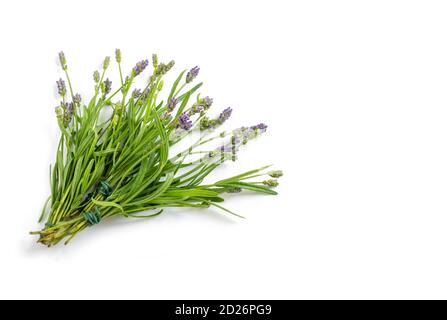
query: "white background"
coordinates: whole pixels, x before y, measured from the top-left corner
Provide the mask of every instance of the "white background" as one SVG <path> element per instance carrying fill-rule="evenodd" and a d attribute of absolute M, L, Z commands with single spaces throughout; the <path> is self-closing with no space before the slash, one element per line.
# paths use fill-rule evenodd
<path fill-rule="evenodd" d="M 440 1 L 91 1 L 16 1 L 0 3 L 0 85 L 1 99 L 0 128 L 1 146 L 0 169 L 0 298 L 252 298 L 342 298 L 447 298 L 447 3 Z M 105 222 L 80 234 L 68 247 L 60 246 L 49 249 L 39 245 L 27 233 L 38 228 L 36 220 L 48 192 L 48 164 L 53 160 L 58 134 L 55 118 L 55 80 L 62 75 L 56 63 L 57 51 L 64 49 L 77 91 L 88 97 L 92 87 L 91 75 L 106 55 L 113 55 L 115 47 L 121 47 L 126 69 L 156 51 L 163 60 L 176 59 L 175 73 L 198 64 L 201 68 L 200 80 L 206 81 L 201 93 L 215 98 L 214 113 L 227 106 L 235 108 L 231 127 L 264 121 L 270 126 L 267 134 L 244 149 L 238 162 L 226 165 L 218 174 L 226 175 L 270 163 L 285 171 L 277 197 L 250 194 L 227 197 L 226 206 L 248 217 L 239 221 L 216 210 L 169 210 L 156 219 L 145 221 L 116 220 Z"/>

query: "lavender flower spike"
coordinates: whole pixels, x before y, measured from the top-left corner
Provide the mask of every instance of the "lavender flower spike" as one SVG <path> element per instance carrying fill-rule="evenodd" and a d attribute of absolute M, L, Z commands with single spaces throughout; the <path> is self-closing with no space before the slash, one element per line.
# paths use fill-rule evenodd
<path fill-rule="evenodd" d="M 153 54 L 152 57 L 152 61 L 154 69 L 155 68 L 157 68 L 158 64 L 158 58 L 157 54 Z"/>
<path fill-rule="evenodd" d="M 190 83 L 191 82 L 198 76 L 200 69 L 198 66 L 196 66 L 190 70 L 187 74 L 186 79 L 186 83 Z"/>
<path fill-rule="evenodd" d="M 252 126 L 251 129 L 256 130 L 261 130 L 259 131 L 263 133 L 264 132 L 265 132 L 268 126 L 263 123 L 261 123 L 255 126 Z"/>
<path fill-rule="evenodd" d="M 103 70 L 106 70 L 110 64 L 110 57 L 108 56 L 106 56 L 103 62 Z"/>
<path fill-rule="evenodd" d="M 142 94 L 141 89 L 135 89 L 132 93 L 132 97 L 135 99 L 139 98 L 141 95 Z"/>
<path fill-rule="evenodd" d="M 59 59 L 61 66 L 63 70 L 67 70 L 67 64 L 64 52 L 62 51 L 60 52 L 59 53 Z"/>
<path fill-rule="evenodd" d="M 134 76 L 136 76 L 143 72 L 146 67 L 148 66 L 149 62 L 147 59 L 145 60 L 143 60 L 137 63 L 135 67 L 133 69 Z"/>
<path fill-rule="evenodd" d="M 208 110 L 211 106 L 213 103 L 213 99 L 208 96 L 204 97 L 206 98 L 201 99 L 200 104 L 205 108 L 203 109 Z"/>
<path fill-rule="evenodd" d="M 118 47 L 115 51 L 115 58 L 117 63 L 121 63 L 121 51 Z"/>
<path fill-rule="evenodd" d="M 224 109 L 219 116 L 218 119 L 219 124 L 223 124 L 225 121 L 229 119 L 232 113 L 232 109 L 229 107 L 225 109 Z"/>
<path fill-rule="evenodd" d="M 185 112 L 184 112 L 180 115 L 177 126 L 175 127 L 180 128 L 186 130 L 187 130 L 191 129 L 192 125 L 192 122 L 189 117 L 187 113 Z"/>
<path fill-rule="evenodd" d="M 64 111 L 63 118 L 63 122 L 65 127 L 68 127 L 72 120 L 74 112 L 74 104 L 72 103 L 65 103 L 63 106 Z"/>
<path fill-rule="evenodd" d="M 108 94 L 109 92 L 110 94 L 112 84 L 112 80 L 111 82 L 108 78 L 103 82 L 102 90 L 104 95 Z"/>
<path fill-rule="evenodd" d="M 82 99 L 81 95 L 78 93 L 77 92 L 73 98 L 73 102 L 78 103 L 76 104 L 80 104 Z"/>
<path fill-rule="evenodd" d="M 62 97 L 64 97 L 66 93 L 66 88 L 65 83 L 62 79 L 58 79 L 60 80 L 56 81 L 57 86 L 59 95 Z"/>
<path fill-rule="evenodd" d="M 95 70 L 97 71 L 94 71 L 93 76 L 93 78 L 96 84 L 97 83 L 100 81 L 100 76 L 99 71 Z"/>
<path fill-rule="evenodd" d="M 167 108 L 168 112 L 172 112 L 175 108 L 178 102 L 178 99 L 174 98 L 171 98 L 168 102 Z"/>

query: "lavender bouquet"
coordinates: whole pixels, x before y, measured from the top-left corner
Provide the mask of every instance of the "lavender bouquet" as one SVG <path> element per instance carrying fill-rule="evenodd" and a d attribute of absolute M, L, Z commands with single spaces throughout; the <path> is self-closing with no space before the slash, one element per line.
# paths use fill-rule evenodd
<path fill-rule="evenodd" d="M 214 206 L 228 213 L 241 217 L 219 204 L 224 201 L 222 194 L 239 192 L 245 190 L 274 195 L 272 188 L 278 186 L 277 178 L 282 175 L 282 171 L 268 171 L 267 166 L 208 184 L 202 182 L 215 169 L 227 160 L 235 161 L 238 149 L 252 139 L 265 132 L 268 127 L 263 123 L 226 132 L 216 132 L 220 126 L 230 118 L 233 109 L 227 108 L 214 117 L 207 115 L 214 99 L 195 94 L 203 83 L 193 84 L 199 73 L 198 67 L 181 72 L 167 92 L 164 100 L 159 98 L 164 86 L 163 77 L 174 66 L 174 62 L 160 63 L 156 55 L 152 56 L 152 69 L 144 89 L 134 88 L 135 77 L 141 77 L 150 64 L 148 60 L 140 61 L 125 77 L 121 69 L 121 51 L 117 48 L 115 55 L 119 76 L 118 85 L 112 91 L 112 82 L 106 75 L 110 62 L 110 57 L 105 57 L 101 71 L 94 71 L 94 93 L 90 101 L 86 102 L 73 90 L 64 53 L 59 52 L 59 60 L 66 79 L 57 81 L 58 92 L 61 98 L 56 114 L 61 133 L 55 163 L 50 169 L 51 196 L 47 200 L 39 220 L 44 225 L 42 230 L 30 233 L 39 236 L 38 242 L 48 246 L 54 245 L 65 239 L 65 245 L 80 232 L 106 219 L 116 216 L 131 218 L 149 218 L 157 216 L 167 207 L 185 207 L 204 208 Z M 172 155 L 172 147 L 194 132 L 199 132 L 199 137 L 185 149 Z"/>

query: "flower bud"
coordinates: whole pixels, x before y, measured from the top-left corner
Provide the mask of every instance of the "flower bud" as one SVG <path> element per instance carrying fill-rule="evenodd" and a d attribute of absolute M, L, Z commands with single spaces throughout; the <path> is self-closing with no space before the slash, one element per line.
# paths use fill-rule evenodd
<path fill-rule="evenodd" d="M 152 59 L 153 67 L 156 68 L 157 68 L 158 64 L 158 56 L 155 54 L 152 55 Z"/>
<path fill-rule="evenodd" d="M 186 76 L 186 83 L 190 83 L 191 82 L 198 76 L 200 69 L 198 66 L 196 66 L 189 71 Z"/>
<path fill-rule="evenodd" d="M 106 70 L 108 67 L 110 63 L 110 57 L 108 56 L 106 56 L 103 63 L 103 70 Z"/>
<path fill-rule="evenodd" d="M 266 180 L 262 182 L 265 185 L 271 187 L 275 187 L 279 185 L 278 181 L 274 179 L 268 179 L 270 180 Z"/>
<path fill-rule="evenodd" d="M 282 176 L 283 174 L 284 173 L 280 170 L 273 170 L 275 171 L 270 171 L 267 173 L 270 177 L 274 178 L 278 178 Z"/>
<path fill-rule="evenodd" d="M 67 70 L 67 64 L 64 52 L 62 51 L 60 52 L 59 53 L 59 59 L 61 66 L 63 70 Z"/>
<path fill-rule="evenodd" d="M 64 97 L 66 94 L 66 88 L 65 83 L 62 79 L 58 79 L 60 80 L 56 81 L 57 86 L 59 95 L 62 97 Z"/>
<path fill-rule="evenodd" d="M 94 71 L 93 76 L 93 78 L 96 84 L 97 83 L 100 81 L 100 76 L 99 71 L 95 70 L 97 71 Z"/>
<path fill-rule="evenodd" d="M 121 50 L 117 48 L 115 51 L 115 55 L 116 61 L 117 63 L 121 63 Z"/>
<path fill-rule="evenodd" d="M 78 103 L 76 104 L 80 104 L 82 99 L 81 95 L 78 93 L 77 92 L 73 98 L 73 102 Z"/>

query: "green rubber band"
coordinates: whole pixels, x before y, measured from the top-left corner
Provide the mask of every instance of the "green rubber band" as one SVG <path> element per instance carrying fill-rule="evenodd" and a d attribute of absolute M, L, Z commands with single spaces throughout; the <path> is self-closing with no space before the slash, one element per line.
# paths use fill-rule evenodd
<path fill-rule="evenodd" d="M 86 212 L 83 213 L 83 217 L 90 225 L 94 225 L 99 223 L 101 220 L 101 215 L 99 209 L 96 207 L 90 211 Z"/>
<path fill-rule="evenodd" d="M 98 193 L 99 193 L 105 196 L 106 197 L 111 196 L 109 195 L 113 192 L 113 188 L 112 188 L 107 180 L 101 180 L 97 188 Z"/>

